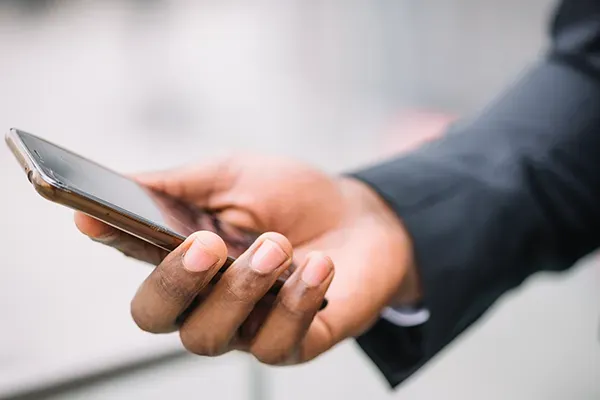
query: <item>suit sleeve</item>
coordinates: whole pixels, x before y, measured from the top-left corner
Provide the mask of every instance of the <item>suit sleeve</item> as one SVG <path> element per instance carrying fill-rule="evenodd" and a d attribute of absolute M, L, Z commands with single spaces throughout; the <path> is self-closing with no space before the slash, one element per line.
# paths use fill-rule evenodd
<path fill-rule="evenodd" d="M 430 319 L 423 326 L 409 329 L 396 326 L 382 319 L 358 339 L 358 343 L 378 367 L 392 386 L 399 384 L 417 370 L 472 324 L 503 294 L 519 285 L 528 277 L 539 270 L 566 270 L 600 244 L 600 1 L 564 1 L 558 9 L 552 24 L 552 46 L 548 56 L 538 64 L 529 69 L 519 81 L 473 118 L 461 122 L 442 138 L 413 152 L 357 172 L 354 176 L 370 185 L 400 217 L 413 240 L 415 256 L 424 292 L 424 303 L 430 312 Z"/>

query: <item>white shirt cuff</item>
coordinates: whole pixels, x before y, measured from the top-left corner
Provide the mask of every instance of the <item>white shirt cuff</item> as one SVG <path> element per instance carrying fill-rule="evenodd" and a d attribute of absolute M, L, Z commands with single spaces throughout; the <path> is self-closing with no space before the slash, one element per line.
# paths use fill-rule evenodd
<path fill-rule="evenodd" d="M 408 308 L 398 308 L 386 307 L 381 313 L 381 317 L 389 322 L 398 326 L 407 327 L 412 327 L 421 325 L 428 321 L 430 317 L 429 309 L 421 308 L 416 309 Z"/>

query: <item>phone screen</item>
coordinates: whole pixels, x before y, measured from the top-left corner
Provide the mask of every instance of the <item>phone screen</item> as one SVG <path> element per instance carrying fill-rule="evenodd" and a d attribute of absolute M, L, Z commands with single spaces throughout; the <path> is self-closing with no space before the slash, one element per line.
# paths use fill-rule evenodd
<path fill-rule="evenodd" d="M 109 206 L 139 217 L 164 230 L 184 238 L 199 230 L 213 231 L 223 238 L 227 245 L 230 256 L 236 258 L 248 248 L 258 236 L 258 234 L 240 229 L 219 220 L 216 215 L 158 192 L 148 189 L 128 178 L 85 158 L 28 133 L 17 131 L 20 137 L 30 153 L 34 157 L 45 174 L 64 185 L 68 189 L 92 198 Z"/>

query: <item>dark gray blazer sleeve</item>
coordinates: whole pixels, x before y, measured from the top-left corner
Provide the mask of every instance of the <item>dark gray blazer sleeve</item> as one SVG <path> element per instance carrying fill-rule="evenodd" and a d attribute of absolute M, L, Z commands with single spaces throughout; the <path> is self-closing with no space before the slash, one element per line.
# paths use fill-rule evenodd
<path fill-rule="evenodd" d="M 472 119 L 463 121 L 442 138 L 411 153 L 358 172 L 355 176 L 373 187 L 401 218 L 413 240 L 416 260 L 424 291 L 424 303 L 431 313 L 431 319 L 422 327 L 405 329 L 381 320 L 356 340 L 393 386 L 407 378 L 480 317 L 502 294 L 519 285 L 537 270 L 565 270 L 600 244 L 600 0 L 564 1 L 558 9 L 552 24 L 552 47 L 548 57 L 525 73 L 519 81 Z"/>

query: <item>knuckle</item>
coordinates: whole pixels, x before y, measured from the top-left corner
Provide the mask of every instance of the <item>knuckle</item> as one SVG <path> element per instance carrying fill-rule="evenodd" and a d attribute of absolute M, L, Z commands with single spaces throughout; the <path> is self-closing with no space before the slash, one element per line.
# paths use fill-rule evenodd
<path fill-rule="evenodd" d="M 284 296 L 279 299 L 277 305 L 286 316 L 288 318 L 294 320 L 302 320 L 308 317 L 309 312 L 304 308 L 300 306 L 298 299 L 293 299 L 288 296 Z"/>
<path fill-rule="evenodd" d="M 172 273 L 168 272 L 166 268 L 158 267 L 154 272 L 155 276 L 153 280 L 155 289 L 158 295 L 164 300 L 170 302 L 176 302 L 179 304 L 184 304 L 192 300 L 193 300 L 194 293 L 186 288 L 181 281 L 175 278 Z"/>
<path fill-rule="evenodd" d="M 223 283 L 223 299 L 226 303 L 231 304 L 235 304 L 245 306 L 253 306 L 255 302 L 252 297 L 252 295 L 255 291 L 252 285 L 246 280 L 242 282 L 235 282 L 231 279 L 226 279 Z"/>
<path fill-rule="evenodd" d="M 238 157 L 231 155 L 221 158 L 217 163 L 217 172 L 214 176 L 218 177 L 217 183 L 218 187 L 222 190 L 227 190 L 235 186 L 236 183 L 240 176 L 241 176 L 242 166 Z"/>

